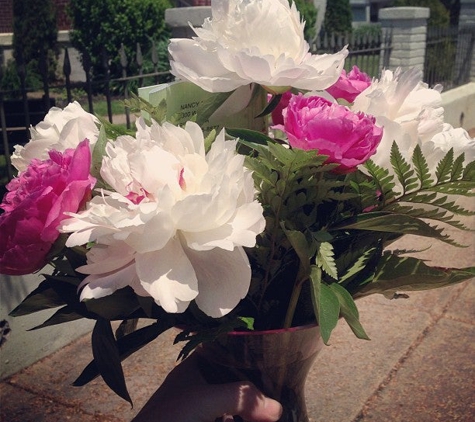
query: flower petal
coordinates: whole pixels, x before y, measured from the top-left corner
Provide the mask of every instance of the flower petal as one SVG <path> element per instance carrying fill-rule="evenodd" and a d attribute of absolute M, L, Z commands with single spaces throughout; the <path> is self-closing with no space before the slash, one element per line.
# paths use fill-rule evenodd
<path fill-rule="evenodd" d="M 199 293 L 195 300 L 198 306 L 203 312 L 212 317 L 217 318 L 228 314 L 248 292 L 251 278 L 251 270 L 248 258 L 244 251 L 241 247 L 237 247 L 232 251 L 227 251 L 217 248 L 208 251 L 200 252 L 186 248 L 186 253 L 192 264 L 198 278 Z M 219 265 L 213 265 L 213 263 L 219 263 Z"/>
<path fill-rule="evenodd" d="M 156 303 L 162 307 L 166 312 L 177 313 L 184 312 L 190 303 L 198 294 L 198 283 L 194 269 L 183 249 L 179 240 L 175 238 L 170 240 L 166 246 L 160 250 L 144 254 L 137 254 L 135 259 L 137 272 L 141 285 L 147 292 L 151 296 L 155 299 Z"/>

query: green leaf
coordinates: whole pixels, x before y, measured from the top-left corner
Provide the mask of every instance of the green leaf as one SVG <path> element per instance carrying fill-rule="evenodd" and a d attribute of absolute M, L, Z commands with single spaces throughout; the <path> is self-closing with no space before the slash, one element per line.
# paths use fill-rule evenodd
<path fill-rule="evenodd" d="M 439 162 L 437 165 L 436 172 L 437 183 L 442 183 L 448 180 L 452 180 L 452 168 L 454 161 L 454 153 L 452 147 L 443 158 Z M 460 174 L 460 172 L 456 172 L 456 174 Z"/>
<path fill-rule="evenodd" d="M 331 283 L 329 286 L 338 299 L 340 306 L 340 313 L 346 321 L 355 335 L 359 338 L 362 339 L 370 340 L 359 320 L 359 313 L 356 305 L 352 297 L 348 291 L 343 287 L 337 283 Z"/>
<path fill-rule="evenodd" d="M 233 128 L 226 128 L 226 131 L 229 136 L 239 139 L 239 142 L 251 148 L 255 146 L 252 144 L 268 145 L 266 144 L 270 141 L 269 137 L 260 132 L 247 129 Z"/>
<path fill-rule="evenodd" d="M 287 238 L 298 256 L 300 261 L 304 266 L 309 267 L 310 257 L 313 256 L 316 250 L 316 242 L 308 241 L 304 233 L 294 230 L 286 230 L 282 222 L 282 228 Z"/>
<path fill-rule="evenodd" d="M 331 277 L 336 280 L 338 279 L 338 274 L 336 265 L 334 257 L 334 252 L 332 244 L 327 242 L 324 242 L 319 245 L 318 252 L 316 259 L 316 265 L 321 268 L 327 274 Z"/>
<path fill-rule="evenodd" d="M 311 282 L 311 287 L 312 301 L 315 313 L 320 329 L 322 338 L 325 344 L 328 344 L 331 333 L 336 326 L 339 318 L 340 310 L 340 304 L 337 297 L 330 287 L 321 281 L 321 269 L 316 266 L 312 266 L 310 278 Z"/>
<path fill-rule="evenodd" d="M 336 228 L 341 229 L 346 229 L 374 231 L 380 232 L 404 234 L 410 234 L 433 238 L 452 244 L 457 244 L 451 240 L 449 236 L 442 233 L 442 229 L 437 228 L 432 226 L 418 218 L 413 217 L 408 215 L 382 212 L 369 212 L 364 214 L 359 215 L 354 219 L 347 223 L 344 222 Z"/>
<path fill-rule="evenodd" d="M 125 379 L 121 363 L 119 351 L 112 329 L 110 322 L 103 319 L 98 319 L 92 333 L 92 349 L 95 363 L 105 383 L 119 396 L 133 405 L 125 383 Z"/>
<path fill-rule="evenodd" d="M 469 197 L 475 196 L 475 192 L 472 191 L 475 189 L 475 181 L 456 180 L 456 181 L 449 182 L 439 185 L 431 186 L 428 190 L 441 193 L 452 195 L 459 195 Z"/>
<path fill-rule="evenodd" d="M 404 192 L 409 191 L 416 186 L 415 183 L 418 179 L 414 176 L 415 172 L 411 168 L 410 164 L 406 161 L 400 152 L 397 143 L 394 141 L 391 147 L 390 161 L 395 172 L 403 188 Z"/>
<path fill-rule="evenodd" d="M 416 144 L 413 154 L 412 158 L 415 169 L 421 185 L 421 190 L 429 187 L 435 182 L 431 178 L 430 171 L 426 159 L 422 153 L 420 146 Z"/>
<path fill-rule="evenodd" d="M 46 327 L 56 325 L 73 321 L 84 318 L 84 315 L 78 313 L 74 307 L 67 305 L 62 307 L 49 318 L 41 324 L 29 330 L 35 330 Z"/>
<path fill-rule="evenodd" d="M 91 175 L 96 178 L 99 182 L 102 181 L 102 177 L 100 171 L 102 165 L 102 161 L 105 154 L 105 149 L 108 142 L 111 142 L 107 138 L 105 125 L 101 125 L 98 138 L 94 146 L 92 157 L 91 170 Z"/>
<path fill-rule="evenodd" d="M 36 312 L 65 305 L 64 301 L 61 297 L 51 286 L 47 281 L 44 281 L 32 292 L 14 309 L 8 314 L 14 317 L 27 315 Z"/>
<path fill-rule="evenodd" d="M 118 339 L 116 344 L 119 351 L 120 362 L 122 361 L 154 340 L 161 334 L 174 326 L 174 320 L 165 318 L 164 319 L 152 324 L 137 330 Z M 73 385 L 78 386 L 83 386 L 100 375 L 98 367 L 94 359 L 82 372 L 80 376 L 74 381 Z"/>
<path fill-rule="evenodd" d="M 213 128 L 204 140 L 205 150 L 205 151 L 209 151 L 211 147 L 211 146 L 214 141 L 216 137 L 216 130 L 214 129 Z"/>
<path fill-rule="evenodd" d="M 392 254 L 386 254 L 381 258 L 373 280 L 361 288 L 354 296 L 354 298 L 365 296 L 376 293 L 383 294 L 389 298 L 399 291 L 416 291 L 433 289 L 455 284 L 469 279 L 475 276 L 475 267 L 470 267 L 458 269 L 448 269 L 431 267 L 426 265 L 422 260 L 412 257 L 403 257 Z"/>
<path fill-rule="evenodd" d="M 174 344 L 181 342 L 186 342 L 185 346 L 182 349 L 179 354 L 178 359 L 185 359 L 200 343 L 213 341 L 221 335 L 240 328 L 246 328 L 250 322 L 250 318 L 243 318 L 239 317 L 237 318 L 223 321 L 223 323 L 218 326 L 206 329 L 202 329 L 195 331 L 191 329 L 186 329 L 178 334 L 175 339 Z"/>
<path fill-rule="evenodd" d="M 267 105 L 261 113 L 260 113 L 255 117 L 262 117 L 267 115 L 271 113 L 278 105 L 281 99 L 282 95 L 283 94 L 279 94 L 277 95 L 273 95 L 271 101 L 269 101 Z"/>
<path fill-rule="evenodd" d="M 141 307 L 137 299 L 137 296 L 129 286 L 115 291 L 115 292 L 110 295 L 95 299 L 87 299 L 83 302 L 88 311 L 102 318 L 110 320 L 119 320 L 128 318 L 133 313 Z"/>
<path fill-rule="evenodd" d="M 137 327 L 139 320 L 138 318 L 132 318 L 134 319 L 123 320 L 120 324 L 118 328 L 116 330 L 115 335 L 116 339 L 119 339 L 133 332 L 137 329 Z"/>
<path fill-rule="evenodd" d="M 465 154 L 463 153 L 462 153 L 454 160 L 453 165 L 451 171 L 451 175 L 450 180 L 452 181 L 457 180 L 463 177 L 464 166 L 463 166 L 465 158 Z"/>
<path fill-rule="evenodd" d="M 231 95 L 235 91 L 229 91 L 231 92 L 217 93 L 210 96 L 205 100 L 203 102 L 197 112 L 196 117 L 196 123 L 201 126 L 205 123 L 209 121 L 210 118 L 216 111 Z"/>
<path fill-rule="evenodd" d="M 131 97 L 130 99 L 126 99 L 123 101 L 125 107 L 129 108 L 131 112 L 136 113 L 144 113 L 148 114 L 150 118 L 156 121 L 161 124 L 167 119 L 167 103 L 164 98 L 156 107 L 142 97 L 140 97 L 133 93 L 130 93 Z M 117 136 L 113 136 L 114 140 Z M 146 119 L 149 121 L 151 119 Z"/>
<path fill-rule="evenodd" d="M 376 251 L 376 248 L 371 248 L 367 250 L 362 254 L 358 254 L 357 260 L 353 264 L 350 268 L 347 269 L 344 275 L 339 278 L 339 283 L 343 284 L 350 279 L 360 272 L 365 269 L 367 264 L 372 257 L 374 252 Z"/>
<path fill-rule="evenodd" d="M 395 186 L 394 180 L 394 176 L 389 173 L 389 170 L 377 165 L 370 159 L 365 162 L 364 166 L 367 170 L 373 179 L 373 183 L 375 183 L 375 188 L 377 188 L 372 191 L 375 192 L 380 191 L 380 200 L 384 206 L 385 204 L 395 197 L 395 193 L 393 190 Z"/>
<path fill-rule="evenodd" d="M 463 171 L 463 178 L 464 180 L 468 180 L 475 181 L 475 161 L 473 161 L 466 165 L 466 166 L 464 170 Z"/>
<path fill-rule="evenodd" d="M 239 317 L 240 320 L 245 324 L 245 328 L 248 330 L 254 330 L 254 325 L 255 319 L 251 317 Z"/>

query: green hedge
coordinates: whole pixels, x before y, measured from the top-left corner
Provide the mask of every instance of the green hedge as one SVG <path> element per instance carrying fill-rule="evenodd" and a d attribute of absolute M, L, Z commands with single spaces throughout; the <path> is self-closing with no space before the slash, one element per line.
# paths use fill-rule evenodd
<path fill-rule="evenodd" d="M 83 54 L 87 53 L 91 59 L 93 78 L 101 80 L 103 73 L 103 49 L 107 54 L 110 60 L 111 70 L 111 77 L 121 77 L 120 57 L 118 53 L 123 43 L 128 61 L 128 75 L 136 72 L 137 66 L 135 62 L 137 43 L 141 45 L 143 57 L 145 61 L 149 60 L 153 40 L 163 48 L 163 42 L 169 40 L 169 31 L 165 23 L 164 16 L 166 9 L 172 7 L 170 0 L 71 0 L 69 7 L 69 13 L 74 27 L 71 36 L 72 44 Z M 168 69 L 168 63 L 164 63 L 161 70 Z"/>

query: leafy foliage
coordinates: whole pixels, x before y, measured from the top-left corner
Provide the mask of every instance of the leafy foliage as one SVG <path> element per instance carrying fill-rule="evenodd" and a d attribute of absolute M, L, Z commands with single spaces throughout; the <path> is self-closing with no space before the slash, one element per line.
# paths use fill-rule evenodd
<path fill-rule="evenodd" d="M 257 144 L 248 131 L 237 131 L 233 134 L 248 139 L 242 142 L 254 152 L 247 159 L 247 166 L 253 170 L 260 201 L 264 206 L 268 229 L 258 238 L 258 247 L 249 252 L 254 272 L 254 292 L 259 315 L 271 308 L 274 299 L 269 285 L 287 285 L 289 301 L 282 309 L 296 314 L 283 318 L 289 326 L 294 318 L 306 320 L 316 316 L 322 331 L 322 336 L 326 342 L 339 317 L 344 318 L 358 337 L 368 338 L 359 322 L 352 298 L 367 292 L 393 295 L 397 289 L 410 285 L 412 289 L 437 287 L 471 277 L 473 269 L 464 269 L 459 272 L 449 272 L 431 269 L 416 258 L 401 258 L 396 253 L 388 256 L 384 245 L 406 234 L 430 237 L 460 247 L 439 225 L 449 225 L 462 230 L 468 229 L 456 216 L 475 215 L 475 211 L 464 208 L 450 198 L 454 195 L 475 196 L 474 162 L 464 166 L 464 156 L 454 157 L 454 151 L 450 149 L 439 162 L 433 175 L 420 148 L 416 147 L 409 162 L 404 158 L 395 142 L 391 150 L 391 169 L 383 168 L 368 160 L 365 172 L 357 171 L 348 175 L 339 175 L 332 172 L 332 166 L 325 164 L 326 157 L 309 152 L 287 148 L 273 142 L 263 146 L 261 136 Z M 312 307 L 308 307 L 300 293 L 307 282 L 311 283 Z M 307 260 L 314 256 L 315 266 Z M 263 320 L 275 320 L 275 314 Z M 288 281 L 291 273 L 294 281 Z"/>
<path fill-rule="evenodd" d="M 121 71 L 119 51 L 123 43 L 129 66 L 128 71 L 132 73 L 136 70 L 135 58 L 137 49 L 137 43 L 141 45 L 145 60 L 151 56 L 152 41 L 155 41 L 157 46 L 162 46 L 162 51 L 169 37 L 169 33 L 164 20 L 164 14 L 166 9 L 173 6 L 168 0 L 106 0 L 99 2 L 92 0 L 72 0 L 70 3 L 69 12 L 74 28 L 71 34 L 72 43 L 81 53 L 84 59 L 86 53 L 91 59 L 93 78 L 100 79 L 104 73 L 103 64 L 104 52 L 111 60 L 111 77 L 121 77 Z M 168 68 L 168 61 L 162 54 L 162 61 Z"/>
<path fill-rule="evenodd" d="M 301 19 L 305 22 L 305 26 L 304 35 L 306 40 L 309 41 L 313 39 L 316 35 L 316 23 L 318 11 L 313 1 L 305 0 L 293 0 L 295 3 L 297 8 L 301 15 Z M 292 2 L 292 0 L 289 1 Z"/>
<path fill-rule="evenodd" d="M 12 42 L 14 60 L 9 62 L 0 82 L 0 89 L 8 91 L 13 91 L 10 96 L 14 97 L 20 89 L 20 83 L 19 72 L 25 71 L 25 86 L 30 89 L 38 89 L 42 87 L 42 75 L 44 74 L 49 81 L 55 80 L 58 49 L 57 48 L 57 37 L 58 31 L 56 23 L 56 15 L 54 5 L 51 0 L 41 0 L 37 1 L 27 0 L 14 0 L 13 5 L 13 37 Z M 44 64 L 39 60 L 44 57 Z"/>
<path fill-rule="evenodd" d="M 456 156 L 451 148 L 439 161 L 435 169 L 431 170 L 421 149 L 416 147 L 409 162 L 394 143 L 391 149 L 391 169 L 385 169 L 368 160 L 364 169 L 348 174 L 334 173 L 335 165 L 326 163 L 327 157 L 308 151 L 289 148 L 262 134 L 250 130 L 232 129 L 227 132 L 240 140 L 241 150 L 246 153 L 246 166 L 252 170 L 259 201 L 263 205 L 267 228 L 257 239 L 257 246 L 247 251 L 253 272 L 249 295 L 228 315 L 217 320 L 204 315 L 193 302 L 183 314 L 167 314 L 149 297 L 139 297 L 128 286 L 102 298 L 79 301 L 77 290 L 84 276 L 74 270 L 84 264 L 86 248 L 63 249 L 65 238 L 60 238 L 55 248 L 54 271 L 11 314 L 19 316 L 50 308 L 59 308 L 53 316 L 36 328 L 57 324 L 81 318 L 89 318 L 97 321 L 92 338 L 94 359 L 76 380 L 74 385 L 84 385 L 100 374 L 112 390 L 126 400 L 130 401 L 123 374 L 121 362 L 173 326 L 187 327 L 175 340 L 186 342 L 179 357 L 184 357 L 203 341 L 211 341 L 225 332 L 237 329 L 271 329 L 318 322 L 323 340 L 328 344 L 332 332 L 340 318 L 344 319 L 357 337 L 366 340 L 368 336 L 360 322 L 355 299 L 378 292 L 391 299 L 401 291 L 424 290 L 455 284 L 475 276 L 475 268 L 447 269 L 430 267 L 420 259 L 403 256 L 406 251 L 387 251 L 386 245 L 406 234 L 425 236 L 459 246 L 442 228 L 447 225 L 463 230 L 467 229 L 457 217 L 475 215 L 475 211 L 456 204 L 452 195 L 475 196 L 475 162 L 465 163 L 464 155 Z M 147 109 L 151 116 L 163 119 L 164 105 L 155 108 L 135 97 L 129 105 Z M 113 127 L 104 127 L 93 155 L 100 156 Z M 110 321 L 123 321 L 116 333 L 111 330 Z M 138 319 L 152 320 L 134 331 Z"/>
<path fill-rule="evenodd" d="M 450 14 L 444 5 L 440 0 L 395 0 L 391 3 L 393 7 L 426 7 L 430 9 L 430 14 L 429 18 L 428 25 L 432 27 L 436 27 L 447 26 L 450 21 Z"/>
<path fill-rule="evenodd" d="M 324 30 L 329 33 L 339 33 L 343 34 L 352 32 L 352 20 L 353 20 L 351 8 L 349 0 L 333 0 L 331 1 L 327 1 L 324 20 L 323 25 Z"/>

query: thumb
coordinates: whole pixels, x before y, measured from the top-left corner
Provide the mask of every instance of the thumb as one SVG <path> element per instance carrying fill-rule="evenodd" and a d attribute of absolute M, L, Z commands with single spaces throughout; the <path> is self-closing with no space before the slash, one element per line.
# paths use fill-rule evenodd
<path fill-rule="evenodd" d="M 200 416 L 199 420 L 203 422 L 207 422 L 225 414 L 232 415 L 238 415 L 248 422 L 274 422 L 278 420 L 282 413 L 282 407 L 279 402 L 267 397 L 263 394 L 250 382 L 233 382 L 235 383 L 209 385 L 201 386 L 199 395 L 201 400 L 201 405 L 198 411 Z"/>

